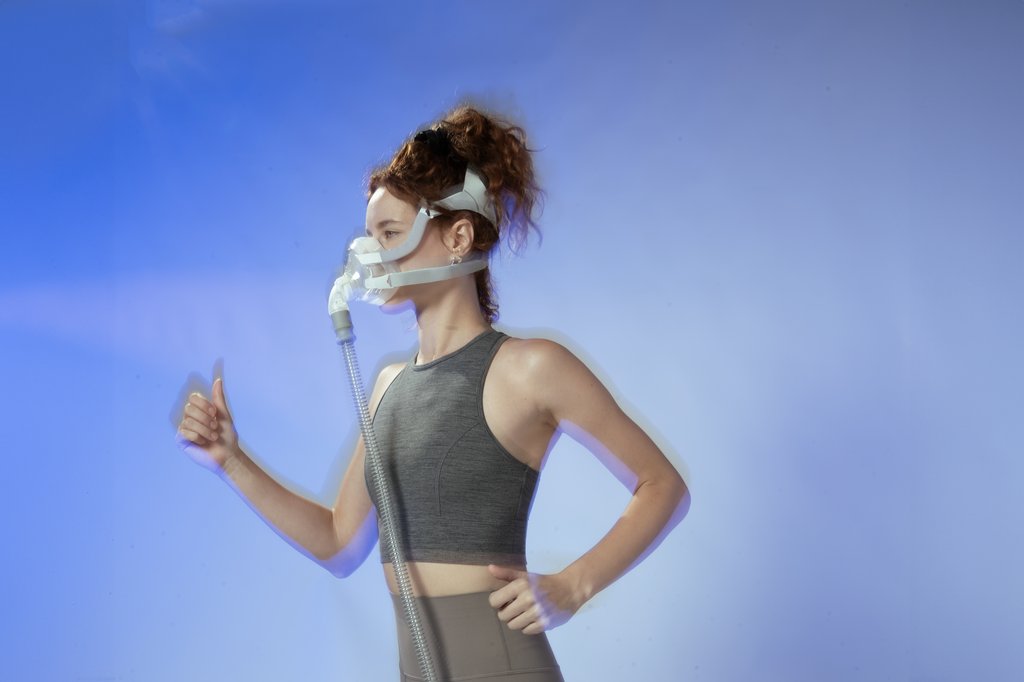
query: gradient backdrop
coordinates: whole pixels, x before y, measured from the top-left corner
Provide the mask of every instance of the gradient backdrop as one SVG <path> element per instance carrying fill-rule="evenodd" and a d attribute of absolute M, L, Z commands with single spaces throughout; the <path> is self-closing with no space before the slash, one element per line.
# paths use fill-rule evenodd
<path fill-rule="evenodd" d="M 342 363 L 326 312 L 326 290 L 364 211 L 365 175 L 408 136 L 466 97 L 518 120 L 530 133 L 546 201 L 543 244 L 494 261 L 503 332 L 557 338 L 587 362 L 679 467 L 693 491 L 690 513 L 649 558 L 549 635 L 567 680 L 818 680 L 1007 681 L 1024 677 L 1024 522 L 1020 494 L 1024 469 L 1024 220 L 1024 2 L 810 2 L 242 2 L 238 0 L 111 2 L 0 1 L 0 370 L 3 374 L 3 621 L 0 679 L 58 681 L 392 680 L 398 677 L 394 623 L 376 551 L 352 577 L 339 581 L 289 546 L 223 482 L 193 464 L 174 446 L 174 428 L 187 380 L 209 381 L 219 359 L 240 435 L 260 462 L 294 490 L 330 506 L 357 435 Z M 527 540 L 531 570 L 555 572 L 596 543 L 622 512 L 630 495 L 589 452 L 566 436 L 555 446 L 542 477 Z M 416 351 L 414 318 L 361 307 L 354 312 L 364 377 Z"/>

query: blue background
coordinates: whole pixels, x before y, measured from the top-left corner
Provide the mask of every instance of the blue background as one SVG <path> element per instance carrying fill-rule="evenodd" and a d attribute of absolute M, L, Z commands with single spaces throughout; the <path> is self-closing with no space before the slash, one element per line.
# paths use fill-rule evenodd
<path fill-rule="evenodd" d="M 219 360 L 240 436 L 262 464 L 293 489 L 330 506 L 357 435 L 342 364 L 326 312 L 326 294 L 348 240 L 363 222 L 365 176 L 407 137 L 467 97 L 516 119 L 529 133 L 546 199 L 543 243 L 494 260 L 503 332 L 557 338 L 584 359 L 679 467 L 692 489 L 691 512 L 654 553 L 549 636 L 567 680 L 1016 680 L 1024 676 L 1024 556 L 1022 544 L 1024 281 L 1024 4 L 1010 1 L 577 3 L 174 1 L 90 2 L 0 1 L 0 367 L 4 381 L 2 512 L 5 633 L 0 644 L 0 678 L 15 680 L 378 680 L 398 677 L 393 615 L 376 554 L 341 582 L 286 544 L 221 481 L 190 462 L 173 443 L 178 408 L 190 382 L 208 382 Z M 531 570 L 557 571 L 596 543 L 625 508 L 629 494 L 586 449 L 563 436 L 542 475 L 527 541 Z M 364 377 L 416 350 L 415 319 L 364 308 L 354 311 Z"/>

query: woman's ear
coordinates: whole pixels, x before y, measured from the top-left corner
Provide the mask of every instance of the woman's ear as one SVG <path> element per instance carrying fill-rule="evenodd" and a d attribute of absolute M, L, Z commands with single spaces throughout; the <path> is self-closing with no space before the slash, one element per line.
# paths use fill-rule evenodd
<path fill-rule="evenodd" d="M 455 255 L 463 257 L 469 254 L 472 249 L 474 237 L 474 230 L 472 221 L 466 218 L 462 218 L 453 223 L 448 230 L 444 245 Z"/>

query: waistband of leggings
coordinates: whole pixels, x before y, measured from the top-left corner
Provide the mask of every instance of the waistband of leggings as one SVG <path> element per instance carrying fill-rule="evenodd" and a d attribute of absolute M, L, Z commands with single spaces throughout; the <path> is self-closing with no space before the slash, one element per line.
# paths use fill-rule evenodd
<path fill-rule="evenodd" d="M 492 679 L 498 677 L 504 680 L 512 677 L 526 675 L 534 676 L 541 673 L 556 673 L 561 674 L 560 666 L 556 665 L 537 668 L 523 669 L 512 671 L 489 673 L 484 673 L 479 675 L 463 676 L 452 678 L 452 682 L 467 682 L 471 681 Z M 425 682 L 425 678 L 420 677 L 406 672 L 400 672 L 402 680 L 402 682 Z"/>
<path fill-rule="evenodd" d="M 479 592 L 462 593 L 450 595 L 424 596 L 413 596 L 416 601 L 439 601 L 464 599 L 479 598 L 484 595 L 490 595 L 493 591 L 477 591 Z M 397 602 L 401 602 L 401 595 L 393 593 L 389 591 L 393 601 Z"/>

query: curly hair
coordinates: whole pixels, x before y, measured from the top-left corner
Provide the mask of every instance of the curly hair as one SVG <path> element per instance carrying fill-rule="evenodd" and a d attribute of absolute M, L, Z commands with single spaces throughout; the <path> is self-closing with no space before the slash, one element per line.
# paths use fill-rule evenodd
<path fill-rule="evenodd" d="M 474 234 L 472 249 L 489 254 L 501 240 L 515 254 L 526 244 L 531 229 L 540 237 L 540 231 L 534 218 L 535 209 L 542 205 L 543 193 L 536 181 L 533 162 L 523 129 L 492 113 L 485 113 L 478 107 L 462 104 L 451 110 L 431 126 L 447 137 L 448 145 L 438 145 L 433 137 L 420 135 L 408 139 L 396 152 L 388 163 L 372 170 L 368 178 L 367 201 L 379 187 L 416 206 L 422 198 L 431 203 L 442 198 L 447 189 L 462 182 L 469 163 L 481 172 L 496 213 L 497 225 L 478 213 L 465 210 L 452 211 L 440 210 L 441 215 L 431 220 L 443 229 L 464 218 L 472 222 Z M 490 323 L 498 318 L 498 308 L 488 268 L 475 272 L 478 300 L 485 319 Z"/>

